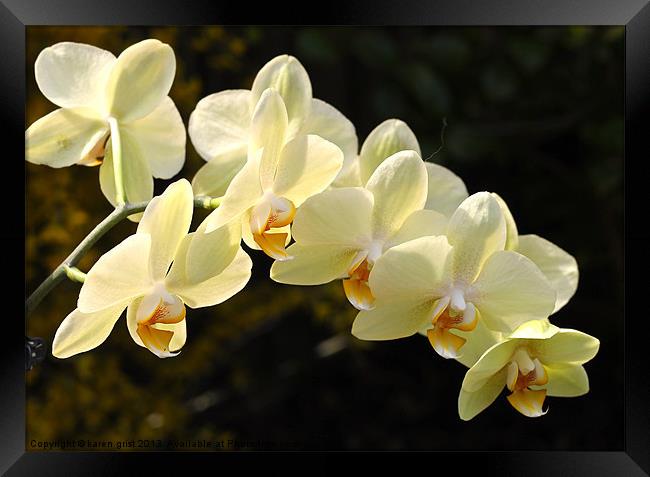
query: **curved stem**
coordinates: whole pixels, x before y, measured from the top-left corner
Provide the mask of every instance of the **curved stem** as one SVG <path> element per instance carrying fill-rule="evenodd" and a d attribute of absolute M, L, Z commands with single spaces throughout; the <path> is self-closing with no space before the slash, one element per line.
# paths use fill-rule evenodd
<path fill-rule="evenodd" d="M 128 216 L 144 211 L 149 201 L 132 204 L 124 204 L 117 207 L 82 240 L 73 251 L 39 286 L 26 300 L 26 313 L 28 314 L 36 308 L 49 292 L 67 277 L 77 281 L 84 281 L 80 278 L 86 276 L 75 267 L 87 251 L 104 235 L 117 224 Z M 213 198 L 206 196 L 201 196 L 194 199 L 195 208 L 215 209 L 219 204 L 221 198 Z"/>
<path fill-rule="evenodd" d="M 126 203 L 126 196 L 124 187 L 123 174 L 122 153 L 121 138 L 119 128 L 117 121 L 114 117 L 109 117 L 108 121 L 110 128 L 112 151 L 112 156 L 117 207 L 118 207 Z"/>

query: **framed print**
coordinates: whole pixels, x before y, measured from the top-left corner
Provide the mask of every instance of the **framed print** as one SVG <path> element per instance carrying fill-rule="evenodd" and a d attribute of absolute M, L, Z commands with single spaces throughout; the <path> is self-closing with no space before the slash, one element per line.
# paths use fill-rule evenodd
<path fill-rule="evenodd" d="M 5 298 L 12 304 L 4 348 L 2 471 L 10 475 L 113 473 L 127 471 L 135 460 L 177 459 L 243 461 L 250 455 L 347 451 L 414 451 L 450 465 L 462 462 L 510 475 L 649 475 L 649 388 L 644 338 L 649 328 L 642 311 L 648 253 L 644 198 L 648 151 L 642 120 L 650 108 L 650 10 L 645 1 L 597 2 L 407 2 L 398 9 L 388 3 L 351 2 L 337 10 L 324 8 L 319 18 L 275 19 L 262 10 L 242 13 L 208 2 L 128 2 L 3 1 L 0 7 L 3 58 L 2 91 L 7 142 L 18 150 L 7 152 L 4 194 Z M 19 286 L 25 297 L 25 347 L 13 307 Z"/>

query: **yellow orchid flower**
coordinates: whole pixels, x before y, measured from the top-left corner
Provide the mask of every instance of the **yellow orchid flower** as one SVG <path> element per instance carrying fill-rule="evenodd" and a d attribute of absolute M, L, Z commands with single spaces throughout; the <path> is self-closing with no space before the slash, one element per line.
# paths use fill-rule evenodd
<path fill-rule="evenodd" d="M 584 395 L 589 391 L 588 377 L 582 365 L 592 359 L 599 350 L 599 340 L 580 331 L 555 327 L 545 320 L 524 323 L 508 337 L 489 348 L 467 372 L 463 382 L 458 401 L 458 409 L 461 419 L 470 420 L 494 402 L 505 386 L 510 393 L 507 397 L 510 404 L 518 411 L 528 417 L 536 417 L 546 414 L 542 407 L 546 396 L 565 397 L 572 397 Z"/>
<path fill-rule="evenodd" d="M 280 283 L 303 285 L 323 284 L 337 279 L 342 279 L 345 292 L 350 302 L 358 309 L 371 309 L 374 301 L 372 288 L 368 284 L 369 275 L 379 257 L 391 247 L 420 236 L 442 233 L 447 221 L 443 215 L 434 211 L 422 210 L 427 195 L 427 173 L 423 161 L 415 151 L 400 151 L 382 162 L 369 179 L 365 187 L 334 188 L 308 199 L 298 210 L 292 229 L 296 243 L 290 246 L 287 251 L 294 259 L 286 262 L 275 262 L 271 268 L 271 278 Z"/>
<path fill-rule="evenodd" d="M 300 62 L 293 56 L 280 55 L 268 62 L 257 74 L 251 90 L 227 90 L 212 94 L 200 100 L 190 117 L 188 131 L 192 142 L 199 155 L 207 162 L 197 173 L 192 182 L 195 193 L 219 197 L 223 195 L 234 176 L 240 171 L 249 156 L 250 141 L 254 135 L 252 121 L 256 107 L 264 91 L 269 88 L 275 89 L 281 97 L 286 107 L 287 119 L 284 142 L 288 142 L 297 136 L 315 134 L 337 145 L 343 151 L 344 159 L 342 168 L 346 169 L 355 157 L 358 143 L 354 126 L 344 115 L 326 102 L 312 98 L 312 87 L 308 74 Z"/>
<path fill-rule="evenodd" d="M 360 312 L 353 323 L 352 334 L 363 340 L 388 340 L 410 336 L 417 332 L 426 333 L 433 348 L 444 358 L 457 358 L 466 339 L 451 331 L 473 331 L 480 319 L 491 330 L 509 332 L 524 322 L 533 319 L 544 319 L 552 312 L 555 301 L 555 293 L 539 269 L 527 258 L 516 252 L 504 250 L 506 235 L 505 221 L 497 200 L 488 192 L 479 192 L 464 200 L 450 218 L 444 235 L 421 237 L 391 248 L 377 260 L 369 277 L 369 285 L 376 300 L 374 309 Z"/>
<path fill-rule="evenodd" d="M 117 137 L 122 150 L 124 190 L 127 202 L 149 201 L 153 195 L 153 177 L 167 179 L 177 174 L 184 164 L 186 139 L 185 128 L 179 112 L 168 94 L 174 78 L 176 65 L 173 50 L 166 44 L 154 39 L 148 39 L 128 47 L 117 58 L 110 52 L 90 45 L 68 42 L 58 43 L 42 50 L 35 63 L 36 81 L 43 94 L 60 108 L 34 122 L 25 132 L 26 160 L 36 164 L 43 164 L 57 168 L 77 164 L 89 166 L 100 165 L 100 184 L 102 192 L 113 205 L 117 203 L 113 162 L 112 141 Z"/>
<path fill-rule="evenodd" d="M 505 201 L 495 193 L 493 193 L 502 209 L 506 221 L 507 231 L 506 250 L 512 250 L 524 255 L 534 262 L 546 277 L 557 294 L 554 313 L 564 306 L 576 292 L 579 278 L 578 266 L 574 257 L 553 243 L 543 238 L 533 234 L 519 235 L 515 221 Z"/>
<path fill-rule="evenodd" d="M 290 238 L 289 224 L 293 221 L 296 209 L 309 197 L 326 189 L 339 172 L 343 162 L 343 154 L 338 146 L 316 135 L 293 135 L 286 133 L 292 127 L 287 108 L 280 94 L 274 88 L 268 88 L 262 94 L 253 114 L 250 129 L 248 160 L 229 185 L 219 207 L 208 216 L 197 232 L 202 232 L 192 242 L 190 255 L 202 260 L 203 253 L 197 251 L 208 249 L 213 241 L 210 237 L 212 232 L 238 217 L 242 217 L 242 234 L 245 241 L 251 248 L 261 249 L 270 256 L 278 260 L 287 260 L 291 258 L 284 249 Z"/>
<path fill-rule="evenodd" d="M 53 344 L 53 356 L 60 358 L 66 358 L 94 348 L 104 342 L 125 308 L 127 308 L 127 323 L 131 336 L 138 345 L 146 347 L 159 358 L 175 356 L 186 341 L 185 305 L 194 308 L 211 306 L 225 301 L 243 288 L 250 278 L 252 263 L 247 254 L 235 243 L 235 253 L 216 254 L 203 260 L 215 269 L 214 261 L 220 262 L 220 271 L 201 281 L 193 281 L 188 272 L 187 251 L 193 235 L 188 233 L 193 211 L 193 195 L 190 183 L 184 178 L 170 185 L 162 195 L 153 199 L 146 208 L 136 232 L 101 257 L 90 270 L 81 289 L 76 309 L 66 317 L 57 330 Z M 231 257 L 230 261 L 224 261 L 221 257 Z"/>
<path fill-rule="evenodd" d="M 377 126 L 368 136 L 362 145 L 360 153 L 343 174 L 342 172 L 333 186 L 342 187 L 355 187 L 364 186 L 379 165 L 390 156 L 400 151 L 407 150 L 412 150 L 422 155 L 416 136 L 406 123 L 398 119 L 388 119 Z M 461 202 L 469 196 L 465 185 L 459 177 L 448 169 L 435 163 L 425 162 L 428 179 L 428 191 L 427 198 L 424 208 L 428 210 L 434 210 L 443 214 L 449 218 Z"/>

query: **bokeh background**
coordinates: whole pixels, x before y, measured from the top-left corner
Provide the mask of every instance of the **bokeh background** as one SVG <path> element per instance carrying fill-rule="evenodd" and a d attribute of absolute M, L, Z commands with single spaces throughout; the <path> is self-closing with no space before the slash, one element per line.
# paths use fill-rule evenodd
<path fill-rule="evenodd" d="M 39 93 L 32 70 L 40 50 L 61 40 L 88 43 L 118 53 L 131 44 L 152 36 L 174 47 L 178 71 L 170 94 L 186 123 L 198 99 L 223 89 L 249 88 L 257 71 L 276 54 L 293 53 L 309 71 L 315 96 L 334 105 L 355 123 L 360 141 L 382 120 L 393 117 L 406 121 L 420 140 L 423 156 L 452 169 L 464 179 L 470 192 L 497 191 L 510 205 L 521 233 L 537 233 L 574 254 L 580 266 L 580 285 L 574 299 L 551 320 L 557 325 L 582 330 L 601 339 L 601 352 L 586 366 L 592 387 L 588 395 L 574 399 L 548 398 L 549 413 L 541 419 L 528 419 L 515 412 L 503 397 L 474 420 L 462 423 L 457 414 L 457 394 L 466 369 L 457 362 L 440 359 L 421 336 L 389 342 L 361 342 L 349 334 L 356 311 L 347 304 L 340 282 L 311 288 L 275 284 L 267 277 L 271 260 L 255 251 L 253 277 L 245 290 L 220 306 L 188 312 L 188 341 L 179 357 L 162 361 L 132 341 L 122 317 L 106 342 L 97 349 L 66 360 L 49 357 L 27 374 L 27 443 L 36 440 L 73 439 L 111 440 L 154 439 L 262 440 L 284 449 L 408 449 L 431 450 L 474 449 L 602 450 L 623 448 L 623 27 L 577 27 L 383 28 L 212 27 L 183 28 L 83 27 L 27 27 L 27 125 L 56 108 Z M 26 287 L 30 293 L 112 208 L 98 189 L 98 168 L 78 167 L 55 169 L 26 163 Z M 27 333 L 51 341 L 60 322 L 74 308 L 80 285 L 68 281 L 56 289 L 26 321 Z M 79 265 L 87 271 L 98 257 L 135 231 L 135 225 L 126 221 L 109 233 Z M 203 163 L 188 139 L 187 160 L 181 176 L 191 178 Z M 439 153 L 441 124 L 446 117 L 445 145 Z M 196 210 L 195 225 L 207 213 Z M 169 183 L 156 181 L 157 194 Z"/>

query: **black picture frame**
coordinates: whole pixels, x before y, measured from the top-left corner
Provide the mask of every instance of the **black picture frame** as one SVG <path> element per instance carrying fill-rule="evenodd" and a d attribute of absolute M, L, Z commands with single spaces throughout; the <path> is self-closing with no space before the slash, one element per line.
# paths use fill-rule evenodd
<path fill-rule="evenodd" d="M 467 0 L 349 1 L 342 5 L 325 4 L 319 9 L 304 7 L 304 17 L 299 19 L 299 6 L 280 11 L 260 6 L 249 8 L 211 1 L 158 0 L 154 2 L 115 0 L 108 2 L 81 0 L 0 0 L 0 59 L 3 71 L 0 77 L 1 111 L 5 137 L 6 164 L 16 168 L 16 173 L 6 171 L 2 205 L 4 227 L 0 227 L 0 244 L 8 251 L 24 250 L 25 207 L 16 203 L 17 192 L 12 186 L 25 184 L 10 177 L 21 177 L 23 146 L 21 129 L 25 123 L 25 32 L 28 25 L 126 25 L 285 24 L 289 22 L 304 24 L 445 25 L 625 25 L 625 35 L 625 309 L 621 311 L 625 318 L 625 388 L 611 390 L 625 395 L 624 448 L 603 452 L 435 452 L 436 469 L 442 469 L 441 463 L 461 462 L 503 475 L 617 475 L 634 476 L 650 474 L 650 377 L 646 339 L 650 331 L 650 322 L 645 315 L 646 269 L 650 262 L 650 233 L 643 229 L 648 212 L 643 196 L 650 173 L 650 145 L 643 119 L 650 116 L 650 8 L 648 0 L 493 0 L 482 2 Z M 19 287 L 26 296 L 24 285 L 20 284 L 21 256 L 14 252 L 2 254 L 7 285 L 3 297 L 12 307 L 3 320 L 6 344 L 2 346 L 0 408 L 0 470 L 8 475 L 118 475 L 141 457 L 163 466 L 168 459 L 157 453 L 25 452 L 25 360 L 18 303 Z M 215 458 L 242 461 L 242 456 L 222 453 L 174 453 L 174 458 L 193 459 L 193 465 L 206 465 Z"/>

